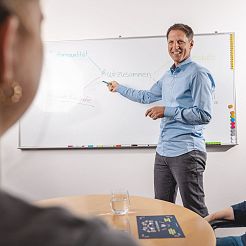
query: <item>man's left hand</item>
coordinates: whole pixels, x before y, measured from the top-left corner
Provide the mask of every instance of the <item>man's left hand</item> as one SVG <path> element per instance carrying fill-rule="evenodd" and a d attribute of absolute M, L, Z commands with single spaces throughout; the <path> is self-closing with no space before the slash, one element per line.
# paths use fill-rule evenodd
<path fill-rule="evenodd" d="M 163 106 L 156 106 L 154 107 L 153 107 L 147 110 L 145 114 L 145 116 L 148 116 L 154 120 L 155 120 L 159 118 L 163 118 L 164 116 L 165 107 Z"/>

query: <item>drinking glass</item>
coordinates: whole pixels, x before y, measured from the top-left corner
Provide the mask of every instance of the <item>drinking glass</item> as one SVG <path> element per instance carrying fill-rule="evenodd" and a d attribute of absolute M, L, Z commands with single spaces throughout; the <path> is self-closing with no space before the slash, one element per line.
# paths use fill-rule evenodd
<path fill-rule="evenodd" d="M 129 194 L 127 190 L 121 189 L 119 189 L 111 192 L 110 205 L 111 209 L 113 213 L 113 214 L 118 215 L 123 215 L 128 213 L 130 204 Z"/>

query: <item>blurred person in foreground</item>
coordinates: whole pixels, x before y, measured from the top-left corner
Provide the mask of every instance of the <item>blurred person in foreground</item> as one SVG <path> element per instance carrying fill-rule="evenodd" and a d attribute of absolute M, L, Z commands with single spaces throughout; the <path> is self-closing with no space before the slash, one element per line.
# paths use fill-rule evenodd
<path fill-rule="evenodd" d="M 42 64 L 42 41 L 40 35 L 41 23 L 43 18 L 40 8 L 40 4 L 38 0 L 0 0 L 0 136 L 2 136 L 22 115 L 29 107 L 36 93 L 39 82 Z M 81 246 L 98 245 L 96 246 L 125 245 L 131 246 L 138 245 L 125 233 L 109 229 L 100 219 L 85 219 L 76 217 L 64 209 L 56 207 L 44 208 L 37 207 L 11 195 L 4 191 L 0 190 L 0 245 L 8 245 L 13 246 L 18 245 L 53 246 L 62 245 L 66 246 L 75 245 Z"/>

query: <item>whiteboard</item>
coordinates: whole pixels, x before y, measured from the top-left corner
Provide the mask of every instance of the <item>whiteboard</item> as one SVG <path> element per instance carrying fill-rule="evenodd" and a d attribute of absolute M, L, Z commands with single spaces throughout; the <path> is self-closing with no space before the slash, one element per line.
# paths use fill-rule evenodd
<path fill-rule="evenodd" d="M 146 110 L 154 105 L 145 105 L 130 101 L 117 93 L 110 93 L 102 80 L 110 81 L 115 80 L 124 85 L 139 89 L 148 89 L 172 66 L 172 61 L 168 54 L 166 38 L 162 36 L 155 36 L 151 37 L 141 37 L 105 39 L 45 42 L 44 64 L 39 91 L 31 107 L 19 123 L 19 147 L 23 149 L 27 148 L 95 148 L 157 146 L 160 120 L 154 121 L 145 115 Z M 207 144 L 213 144 L 228 145 L 237 143 L 235 121 L 234 57 L 234 33 L 229 33 L 195 35 L 194 40 L 195 44 L 192 50 L 192 59 L 209 69 L 216 81 L 216 90 L 214 96 L 214 109 L 212 121 L 205 129 L 205 139 Z M 227 105 L 233 105 L 230 110 Z M 232 130 L 232 120 L 235 124 Z"/>

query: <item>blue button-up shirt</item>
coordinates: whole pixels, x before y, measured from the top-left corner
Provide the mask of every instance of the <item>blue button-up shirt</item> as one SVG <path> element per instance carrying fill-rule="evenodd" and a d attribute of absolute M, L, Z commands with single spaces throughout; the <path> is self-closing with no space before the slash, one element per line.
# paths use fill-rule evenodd
<path fill-rule="evenodd" d="M 212 103 L 213 105 L 212 95 L 215 85 L 214 81 L 209 71 L 205 68 L 199 65 L 188 58 L 177 66 L 178 67 L 173 66 L 163 75 L 161 79 L 156 82 L 149 90 L 138 90 L 119 85 L 116 90 L 123 96 L 133 101 L 146 104 L 158 101 L 165 107 L 164 116 L 161 120 L 160 127 L 160 134 L 157 149 L 158 154 L 162 156 L 172 157 L 181 155 L 194 150 L 206 151 L 205 146 L 205 142 L 203 134 L 204 125 L 210 123 L 212 112 Z"/>

